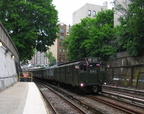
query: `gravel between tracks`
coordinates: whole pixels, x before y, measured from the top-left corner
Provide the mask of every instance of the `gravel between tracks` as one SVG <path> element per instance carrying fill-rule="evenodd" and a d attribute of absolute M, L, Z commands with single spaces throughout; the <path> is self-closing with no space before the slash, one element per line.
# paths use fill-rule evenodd
<path fill-rule="evenodd" d="M 93 100 L 85 97 L 86 96 L 76 94 L 74 93 L 61 88 L 58 88 L 63 91 L 64 91 L 64 92 L 69 94 L 75 98 L 76 98 L 84 102 L 89 104 L 94 108 L 100 110 L 105 114 L 127 114 L 123 112 L 109 106 L 99 102 Z M 56 103 L 55 106 L 56 104 L 58 109 L 59 108 L 61 110 L 66 110 L 60 114 L 73 114 L 71 107 L 68 107 L 65 102 L 61 102 L 57 97 L 50 92 L 48 91 L 44 91 L 47 95 L 48 98 L 52 100 L 51 101 Z M 120 104 L 127 107 L 131 107 L 137 110 L 142 110 L 140 111 L 144 112 L 144 109 L 136 108 L 137 107 L 128 106 L 127 104 L 120 102 L 119 101 L 108 98 L 103 97 L 103 96 L 98 95 L 95 97 L 101 97 L 99 98 L 110 100 L 110 101 L 115 103 Z M 90 111 L 86 114 L 93 114 Z M 77 113 L 75 112 L 75 114 L 79 114 Z M 71 102 L 73 102 L 72 100 Z"/>

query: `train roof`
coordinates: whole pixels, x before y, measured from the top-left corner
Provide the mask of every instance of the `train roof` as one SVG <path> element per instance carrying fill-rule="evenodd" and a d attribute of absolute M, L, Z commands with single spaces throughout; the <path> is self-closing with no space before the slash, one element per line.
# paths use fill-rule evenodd
<path fill-rule="evenodd" d="M 100 62 L 102 60 L 98 57 L 86 57 L 88 58 L 84 58 L 77 60 L 73 61 L 61 64 L 58 65 L 58 67 L 65 66 L 73 65 L 80 64 L 84 61 L 87 61 L 91 63 L 92 62 Z"/>
<path fill-rule="evenodd" d="M 80 63 L 81 62 L 71 62 L 69 63 L 61 64 L 56 67 L 59 67 L 65 66 L 76 65 Z"/>
<path fill-rule="evenodd" d="M 40 70 L 44 70 L 46 68 L 36 67 L 35 68 L 31 68 L 27 70 L 30 71 Z"/>

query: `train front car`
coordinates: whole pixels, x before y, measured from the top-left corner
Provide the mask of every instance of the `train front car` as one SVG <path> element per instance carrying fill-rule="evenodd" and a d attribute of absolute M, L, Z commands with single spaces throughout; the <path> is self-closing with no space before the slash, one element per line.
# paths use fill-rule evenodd
<path fill-rule="evenodd" d="M 79 64 L 79 71 L 80 69 L 79 78 L 79 87 L 84 90 L 84 91 L 97 93 L 102 91 L 102 86 L 101 88 L 102 84 L 106 81 L 106 64 L 105 66 L 104 62 L 102 62 L 100 58 L 96 58 L 92 57 L 90 58 L 86 58 L 83 62 L 82 60 Z"/>

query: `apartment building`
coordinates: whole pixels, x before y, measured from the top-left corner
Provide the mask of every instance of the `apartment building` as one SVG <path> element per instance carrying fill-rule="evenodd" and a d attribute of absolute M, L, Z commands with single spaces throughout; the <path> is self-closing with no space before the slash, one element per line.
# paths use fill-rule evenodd
<path fill-rule="evenodd" d="M 36 51 L 36 53 L 35 54 L 29 62 L 30 64 L 34 66 L 37 66 L 40 65 L 38 66 L 45 65 L 43 66 L 48 65 L 48 59 L 49 58 L 45 57 L 45 53 L 43 52 Z"/>
<path fill-rule="evenodd" d="M 119 17 L 123 17 L 128 14 L 126 14 L 127 12 L 125 11 L 127 11 L 128 7 L 128 5 L 130 2 L 130 0 L 114 0 L 114 11 L 115 9 L 114 18 L 114 26 L 115 26 L 120 24 L 118 20 Z M 122 11 L 118 10 L 120 6 L 121 7 L 125 9 L 127 9 L 124 11 Z"/>
<path fill-rule="evenodd" d="M 73 25 L 81 22 L 81 19 L 88 17 L 93 18 L 95 17 L 97 13 L 103 10 L 106 10 L 108 6 L 107 1 L 106 3 L 105 1 L 103 6 L 92 4 L 87 3 L 82 7 L 73 13 Z"/>
<path fill-rule="evenodd" d="M 53 53 L 52 54 L 55 58 L 56 59 L 56 63 L 62 63 L 67 62 L 67 58 L 66 54 L 67 50 L 66 51 L 62 45 L 62 42 L 66 37 L 69 33 L 70 25 L 67 25 L 63 23 L 58 23 L 58 25 L 60 29 L 59 33 L 57 33 L 58 37 L 55 41 L 54 44 L 54 46 L 53 44 L 50 48 L 49 46 L 50 50 L 47 50 Z M 49 64 L 49 61 L 47 57 L 45 57 L 45 53 L 40 53 L 42 52 L 37 51 L 34 56 L 33 56 L 31 60 L 29 60 L 29 64 L 33 65 L 34 66 L 40 66 L 44 65 L 44 66 Z"/>
<path fill-rule="evenodd" d="M 70 25 L 67 25 L 63 23 L 59 23 L 58 25 L 60 29 L 59 34 L 58 32 L 58 37 L 60 37 L 56 39 L 54 43 L 55 44 L 51 46 L 49 51 L 52 52 L 53 56 L 56 58 L 56 62 L 59 63 L 63 63 L 67 62 L 67 54 L 66 56 L 67 49 L 66 51 L 62 45 L 62 41 L 67 37 L 65 36 L 69 35 Z"/>

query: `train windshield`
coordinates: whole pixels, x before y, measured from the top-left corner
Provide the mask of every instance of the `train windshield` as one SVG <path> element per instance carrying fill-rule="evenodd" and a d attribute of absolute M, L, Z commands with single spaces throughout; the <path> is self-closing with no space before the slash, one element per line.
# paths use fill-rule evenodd
<path fill-rule="evenodd" d="M 98 66 L 97 68 L 96 64 L 92 63 L 94 64 L 91 63 L 89 66 L 90 73 L 94 73 L 97 74 L 98 72 Z"/>
<path fill-rule="evenodd" d="M 90 73 L 94 73 L 97 74 L 99 69 L 99 71 L 104 71 L 105 69 L 103 65 L 96 63 L 92 63 L 89 65 Z"/>
<path fill-rule="evenodd" d="M 80 65 L 80 70 L 81 72 L 85 72 L 87 69 L 85 65 Z"/>

